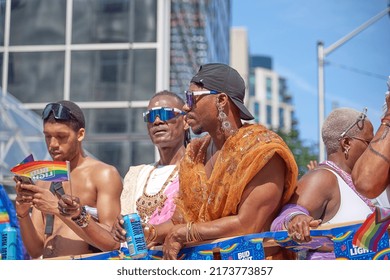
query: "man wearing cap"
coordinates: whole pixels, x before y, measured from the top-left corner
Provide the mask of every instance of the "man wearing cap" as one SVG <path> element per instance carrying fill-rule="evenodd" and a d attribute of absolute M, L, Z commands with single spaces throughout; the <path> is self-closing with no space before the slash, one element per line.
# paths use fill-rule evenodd
<path fill-rule="evenodd" d="M 177 210 L 171 223 L 175 226 L 156 226 L 157 236 L 154 241 L 163 242 L 164 259 L 175 259 L 180 249 L 187 243 L 205 241 L 228 237 L 268 231 L 271 223 L 278 212 L 291 196 L 295 187 L 297 176 L 297 165 L 291 152 L 282 139 L 275 133 L 258 124 L 243 124 L 242 120 L 250 120 L 254 118 L 244 105 L 245 83 L 236 70 L 224 64 L 212 63 L 201 66 L 197 74 L 192 78 L 189 89 L 186 93 L 186 104 L 182 109 L 187 113 L 185 119 L 195 134 L 208 133 L 206 136 L 192 140 L 180 165 L 180 180 L 179 196 L 177 200 Z"/>
<path fill-rule="evenodd" d="M 120 196 L 122 189 L 122 180 L 116 168 L 112 166 L 85 155 L 82 145 L 85 135 L 85 121 L 83 113 L 77 104 L 69 101 L 61 101 L 54 103 L 49 103 L 42 112 L 43 130 L 48 151 L 54 161 L 70 161 L 70 181 L 66 181 L 61 184 L 42 181 L 37 181 L 36 185 L 24 184 L 16 179 L 16 210 L 24 245 L 32 258 L 51 258 L 65 256 L 70 256 L 91 253 L 96 250 L 89 245 L 96 247 L 100 245 L 91 241 L 89 235 L 103 227 L 110 229 L 120 212 Z M 77 208 L 71 214 L 58 207 L 59 197 L 64 194 L 72 195 L 79 203 Z M 107 236 L 101 236 L 101 243 L 106 238 L 112 239 L 108 233 Z M 79 207 L 80 203 L 85 207 Z"/>

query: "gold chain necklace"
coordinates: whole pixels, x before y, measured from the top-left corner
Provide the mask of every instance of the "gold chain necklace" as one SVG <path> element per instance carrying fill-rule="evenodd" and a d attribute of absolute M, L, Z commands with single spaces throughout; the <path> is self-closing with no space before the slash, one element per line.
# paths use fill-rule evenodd
<path fill-rule="evenodd" d="M 161 188 L 156 194 L 152 195 L 147 194 L 146 191 L 147 187 L 150 177 L 153 172 L 157 167 L 158 163 L 156 163 L 153 168 L 150 172 L 146 180 L 143 190 L 143 194 L 137 199 L 136 204 L 137 211 L 141 218 L 144 223 L 148 222 L 150 218 L 157 208 L 159 210 L 159 214 L 164 204 L 167 199 L 166 195 L 164 193 L 165 187 L 169 184 L 176 173 L 177 173 L 178 168 L 177 164 Z"/>

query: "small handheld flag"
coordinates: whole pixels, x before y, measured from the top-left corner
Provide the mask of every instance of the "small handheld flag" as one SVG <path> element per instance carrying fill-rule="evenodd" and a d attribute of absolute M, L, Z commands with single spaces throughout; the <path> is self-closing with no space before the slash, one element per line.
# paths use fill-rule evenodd
<path fill-rule="evenodd" d="M 376 207 L 375 211 L 371 214 L 370 214 L 366 220 L 362 225 L 356 232 L 352 242 L 353 245 L 371 250 L 376 252 L 379 241 L 384 234 L 388 227 L 390 223 L 390 209 L 386 209 L 378 207 Z"/>
<path fill-rule="evenodd" d="M 69 180 L 69 175 L 67 166 L 66 162 L 58 161 L 34 161 L 32 162 L 28 162 L 23 164 L 17 165 L 11 169 L 11 173 L 12 172 L 17 175 L 29 177 L 35 180 L 39 180 L 56 182 L 67 181 Z"/>
<path fill-rule="evenodd" d="M 34 184 L 33 180 L 30 178 L 29 177 L 16 175 L 16 180 L 20 181 L 25 184 Z M 30 154 L 21 162 L 17 165 L 23 164 L 34 161 L 34 158 L 32 154 Z"/>
<path fill-rule="evenodd" d="M 71 177 L 69 176 L 70 172 L 70 161 L 66 161 L 66 165 L 68 174 L 68 178 L 70 189 L 70 193 L 72 201 L 73 199 L 72 188 L 71 181 Z"/>
<path fill-rule="evenodd" d="M 34 161 L 34 158 L 32 154 L 28 155 L 21 163 L 20 161 L 20 164 L 24 164 L 25 163 Z"/>

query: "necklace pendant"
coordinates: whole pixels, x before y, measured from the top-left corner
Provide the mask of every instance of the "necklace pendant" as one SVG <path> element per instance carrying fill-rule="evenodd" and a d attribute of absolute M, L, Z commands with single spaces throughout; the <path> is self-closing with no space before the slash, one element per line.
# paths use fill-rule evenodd
<path fill-rule="evenodd" d="M 172 179 L 177 173 L 178 166 L 176 166 L 167 179 L 164 183 L 160 190 L 154 195 L 150 195 L 146 193 L 147 186 L 152 173 L 156 168 L 156 164 L 149 174 L 143 189 L 142 195 L 137 199 L 136 204 L 136 208 L 142 220 L 146 221 L 150 219 L 150 217 L 154 214 L 157 209 L 159 215 L 167 199 L 167 197 L 164 192 L 166 187 L 172 180 Z"/>

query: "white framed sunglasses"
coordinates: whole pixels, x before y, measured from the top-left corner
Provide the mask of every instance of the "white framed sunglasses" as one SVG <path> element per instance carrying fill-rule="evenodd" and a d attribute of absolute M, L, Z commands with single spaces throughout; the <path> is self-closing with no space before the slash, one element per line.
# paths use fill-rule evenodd
<path fill-rule="evenodd" d="M 206 95 L 215 94 L 219 94 L 220 92 L 213 90 L 207 90 L 203 91 L 185 91 L 186 103 L 186 105 L 190 108 L 192 108 L 194 106 L 195 102 L 194 96 Z"/>

